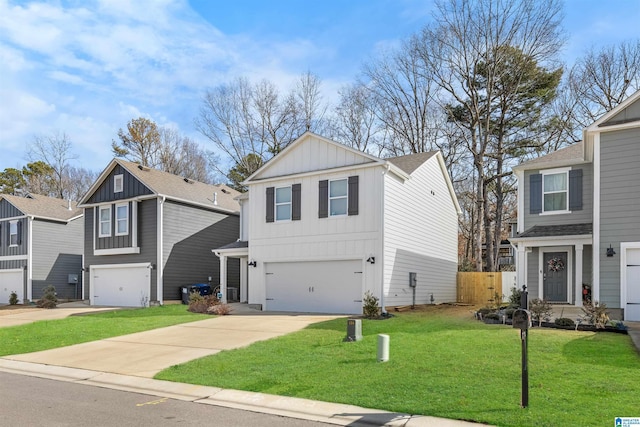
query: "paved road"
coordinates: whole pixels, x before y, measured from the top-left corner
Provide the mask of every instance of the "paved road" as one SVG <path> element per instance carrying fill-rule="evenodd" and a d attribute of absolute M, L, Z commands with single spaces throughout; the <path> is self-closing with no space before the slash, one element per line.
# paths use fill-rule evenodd
<path fill-rule="evenodd" d="M 0 372 L 0 425 L 16 427 L 30 426 L 90 426 L 119 427 L 151 425 L 155 427 L 170 426 L 195 426 L 212 425 L 238 427 L 271 426 L 311 427 L 328 426 L 329 424 L 208 405 L 84 385 Z"/>

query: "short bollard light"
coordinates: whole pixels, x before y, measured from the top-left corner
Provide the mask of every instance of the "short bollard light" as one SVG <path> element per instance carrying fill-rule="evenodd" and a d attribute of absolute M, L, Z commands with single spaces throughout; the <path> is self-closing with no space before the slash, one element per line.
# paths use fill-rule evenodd
<path fill-rule="evenodd" d="M 385 334 L 379 334 L 378 337 L 377 358 L 378 362 L 384 362 L 388 361 L 389 357 L 389 336 Z"/>
<path fill-rule="evenodd" d="M 344 340 L 346 342 L 353 342 L 362 340 L 362 332 L 361 319 L 347 319 L 347 335 Z"/>

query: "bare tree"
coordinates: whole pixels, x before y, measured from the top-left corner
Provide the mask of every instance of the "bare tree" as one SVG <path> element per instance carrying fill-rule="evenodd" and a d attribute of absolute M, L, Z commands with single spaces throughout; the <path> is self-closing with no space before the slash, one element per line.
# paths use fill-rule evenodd
<path fill-rule="evenodd" d="M 579 135 L 583 129 L 595 121 L 606 112 L 613 109 L 634 92 L 640 89 L 640 39 L 636 39 L 604 47 L 597 50 L 593 48 L 589 49 L 582 58 L 578 59 L 570 71 L 567 82 L 570 99 L 567 103 L 572 112 L 571 116 L 575 123 L 573 131 Z"/>
<path fill-rule="evenodd" d="M 145 166 L 154 168 L 158 166 L 159 162 L 159 153 L 161 148 L 160 139 L 160 134 L 156 123 L 149 119 L 142 117 L 130 120 L 127 125 L 127 132 L 119 128 L 118 135 L 120 142 L 112 141 L 112 151 L 118 157 L 123 157 L 130 161 L 137 162 Z"/>
<path fill-rule="evenodd" d="M 52 187 L 50 191 L 54 197 L 62 198 L 69 197 L 69 170 L 71 161 L 77 159 L 77 156 L 71 152 L 72 147 L 72 143 L 68 136 L 64 133 L 57 132 L 47 135 L 39 135 L 35 136 L 30 146 L 28 153 L 29 159 L 33 162 L 41 161 L 52 169 L 52 178 L 51 183 Z"/>
<path fill-rule="evenodd" d="M 208 183 L 212 183 L 212 177 L 211 170 L 215 168 L 211 163 L 212 157 L 210 153 L 201 148 L 198 143 L 185 136 L 181 135 L 178 131 L 169 128 L 161 127 L 159 130 L 160 136 L 159 163 L 158 167 L 163 171 L 198 181 Z"/>
<path fill-rule="evenodd" d="M 292 94 L 295 101 L 295 106 L 294 113 L 298 118 L 298 125 L 302 131 L 322 132 L 324 123 L 323 120 L 327 107 L 322 104 L 322 98 L 320 90 L 321 84 L 320 77 L 308 71 L 301 75 L 297 84 L 296 89 Z"/>
<path fill-rule="evenodd" d="M 439 88 L 439 103 L 445 110 L 452 123 L 456 125 L 468 151 L 472 157 L 476 178 L 476 215 L 479 220 L 474 224 L 476 269 L 482 270 L 482 241 L 486 242 L 488 255 L 497 253 L 496 243 L 501 232 L 503 210 L 500 201 L 503 191 L 499 187 L 507 173 L 504 165 L 507 137 L 523 145 L 521 129 L 513 128 L 519 120 L 523 120 L 525 111 L 529 118 L 536 117 L 537 111 L 521 110 L 522 93 L 535 94 L 527 73 L 533 69 L 541 81 L 553 77 L 543 69 L 538 69 L 538 64 L 552 65 L 562 43 L 560 31 L 561 5 L 557 0 L 551 0 L 542 7 L 535 0 L 473 0 L 444 0 L 437 3 L 434 24 L 425 28 L 417 45 L 431 77 Z M 494 270 L 493 256 L 488 256 L 488 269 Z M 553 93 L 543 93 L 545 100 L 553 99 Z M 494 203 L 491 202 L 490 191 L 494 191 Z M 535 101 L 536 109 L 542 106 Z"/>

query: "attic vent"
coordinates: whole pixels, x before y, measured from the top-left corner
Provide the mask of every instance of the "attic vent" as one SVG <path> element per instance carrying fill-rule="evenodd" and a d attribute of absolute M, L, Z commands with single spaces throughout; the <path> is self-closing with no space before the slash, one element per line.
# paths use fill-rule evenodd
<path fill-rule="evenodd" d="M 187 183 L 193 183 L 193 181 L 192 181 L 185 177 L 185 178 L 182 179 Z"/>
<path fill-rule="evenodd" d="M 138 166 L 137 166 L 139 170 L 144 170 L 144 167 L 143 166 L 139 164 Z"/>
<path fill-rule="evenodd" d="M 222 187 L 221 191 L 226 194 L 227 194 L 231 193 L 227 190 L 223 188 Z"/>

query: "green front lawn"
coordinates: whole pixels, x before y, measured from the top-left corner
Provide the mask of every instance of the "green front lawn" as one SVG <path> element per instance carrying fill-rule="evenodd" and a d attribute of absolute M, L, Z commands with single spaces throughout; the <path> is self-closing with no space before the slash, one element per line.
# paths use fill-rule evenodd
<path fill-rule="evenodd" d="M 135 309 L 130 309 L 68 317 L 64 319 L 37 322 L 12 327 L 0 328 L 0 356 L 28 353 L 92 341 L 139 332 L 184 323 L 210 318 L 211 316 L 188 312 L 185 305 L 164 305 L 164 306 Z"/>
<path fill-rule="evenodd" d="M 278 338 L 253 344 L 247 348 L 224 352 L 165 370 L 157 375 L 159 379 L 343 403 L 398 412 L 477 421 L 502 426 L 594 426 L 613 425 L 615 416 L 638 416 L 640 393 L 640 360 L 628 336 L 617 334 L 533 329 L 530 333 L 530 397 L 528 410 L 520 408 L 520 331 L 501 325 L 485 325 L 472 319 L 471 315 L 454 317 L 436 313 L 402 313 L 388 321 L 363 321 L 363 340 L 355 343 L 342 342 L 346 332 L 346 318 L 315 324 L 302 331 Z M 390 335 L 390 360 L 384 364 L 376 361 L 377 336 L 380 332 Z"/>

